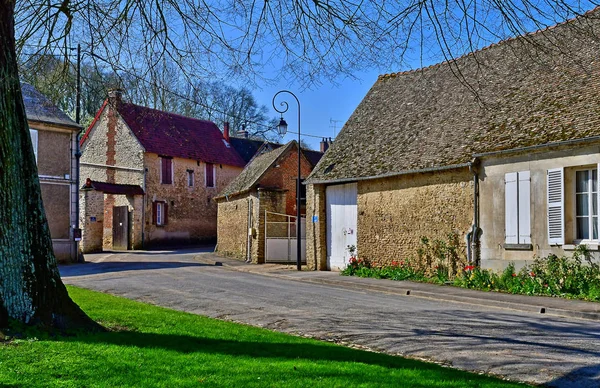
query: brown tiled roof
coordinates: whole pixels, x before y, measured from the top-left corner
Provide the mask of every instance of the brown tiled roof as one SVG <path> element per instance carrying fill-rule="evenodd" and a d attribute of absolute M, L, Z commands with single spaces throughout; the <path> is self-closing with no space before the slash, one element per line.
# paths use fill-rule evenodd
<path fill-rule="evenodd" d="M 281 146 L 272 150 L 255 156 L 238 176 L 232 180 L 228 186 L 221 192 L 217 198 L 221 198 L 226 196 L 230 196 L 243 193 L 252 189 L 266 173 L 277 161 L 283 155 L 294 147 L 296 143 L 295 141 L 291 141 L 284 146 Z"/>
<path fill-rule="evenodd" d="M 92 189 L 103 192 L 107 194 L 113 194 L 136 195 L 143 195 L 144 193 L 143 189 L 138 185 L 117 184 L 109 183 L 94 181 L 88 179 L 82 189 Z"/>
<path fill-rule="evenodd" d="M 600 135 L 600 24 L 597 11 L 580 18 L 543 31 L 503 42 L 460 58 L 450 64 L 444 63 L 418 70 L 381 76 L 366 95 L 309 178 L 309 182 L 362 179 L 465 164 L 476 154 L 549 144 Z"/>

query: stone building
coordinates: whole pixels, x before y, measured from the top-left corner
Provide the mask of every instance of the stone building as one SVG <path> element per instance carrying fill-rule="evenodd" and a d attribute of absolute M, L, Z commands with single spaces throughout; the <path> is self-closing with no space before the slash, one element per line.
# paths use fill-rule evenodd
<path fill-rule="evenodd" d="M 29 127 L 37 164 L 43 202 L 52 239 L 54 254 L 59 262 L 76 262 L 78 257 L 77 244 L 75 240 L 74 227 L 77 217 L 77 205 L 76 158 L 75 154 L 77 137 L 81 127 L 70 118 L 31 85 L 26 83 L 21 83 L 22 92 Z"/>
<path fill-rule="evenodd" d="M 470 261 L 486 267 L 500 269 L 512 261 L 518 266 L 548 254 L 567 255 L 580 244 L 585 244 L 598 256 L 599 239 L 598 192 L 598 168 L 600 161 L 600 64 L 598 60 L 600 23 L 596 9 L 589 14 L 537 33 L 501 42 L 452 61 L 416 70 L 380 76 L 347 122 L 334 143 L 307 180 L 307 219 L 307 260 L 312 269 L 338 269 L 347 266 L 349 245 L 356 245 L 358 256 L 381 264 L 416 256 L 422 237 L 445 240 L 449 233 L 457 234 Z"/>
<path fill-rule="evenodd" d="M 81 220 L 83 227 L 82 250 L 86 252 L 104 249 L 136 249 L 149 247 L 212 241 L 216 240 L 217 206 L 212 199 L 232 181 L 246 164 L 225 139 L 216 125 L 209 121 L 195 119 L 127 103 L 122 100 L 122 91 L 115 90 L 111 92 L 81 140 L 81 183 L 85 182 L 81 196 Z"/>
<path fill-rule="evenodd" d="M 285 145 L 281 145 L 265 142 L 262 147 L 255 151 L 255 155 L 241 173 L 215 199 L 218 205 L 218 226 L 217 251 L 222 254 L 262 264 L 267 259 L 278 262 L 296 262 L 295 249 L 290 250 L 288 246 L 296 246 L 295 232 L 296 200 L 296 184 L 298 176 L 298 150 L 296 141 L 292 141 Z M 315 151 L 301 150 L 301 179 L 307 177 L 321 154 Z M 270 256 L 265 257 L 265 240 L 268 235 L 274 238 Z M 300 192 L 301 199 L 305 197 L 305 192 Z M 305 214 L 305 209 L 301 208 L 301 214 Z"/>

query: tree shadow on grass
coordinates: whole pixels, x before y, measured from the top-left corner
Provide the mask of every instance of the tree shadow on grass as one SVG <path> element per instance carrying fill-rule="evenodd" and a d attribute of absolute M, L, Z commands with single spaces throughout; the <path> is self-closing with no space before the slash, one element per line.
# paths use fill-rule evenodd
<path fill-rule="evenodd" d="M 435 364 L 378 353 L 359 350 L 315 341 L 311 343 L 300 343 L 252 341 L 243 340 L 239 341 L 182 335 L 145 333 L 126 331 L 120 331 L 88 335 L 82 335 L 63 338 L 64 342 L 83 342 L 87 344 L 96 344 L 146 348 L 155 348 L 187 354 L 197 353 L 212 354 L 218 354 L 237 357 L 248 357 L 258 359 L 302 360 L 309 361 L 353 362 L 393 369 L 403 369 L 418 370 L 428 377 L 437 376 L 441 379 L 457 380 L 457 387 L 464 383 L 468 386 L 479 386 L 476 382 L 489 381 L 490 377 L 473 374 L 467 374 Z"/>

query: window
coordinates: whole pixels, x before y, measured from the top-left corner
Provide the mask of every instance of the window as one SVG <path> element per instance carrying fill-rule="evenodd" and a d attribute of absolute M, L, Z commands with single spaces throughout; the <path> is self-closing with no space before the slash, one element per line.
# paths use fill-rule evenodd
<path fill-rule="evenodd" d="M 38 154 L 38 131 L 34 129 L 30 129 L 30 135 L 34 153 L 35 159 L 37 164 Z"/>
<path fill-rule="evenodd" d="M 172 184 L 172 158 L 166 157 L 161 157 L 161 183 L 164 184 Z"/>
<path fill-rule="evenodd" d="M 531 244 L 530 188 L 530 171 L 520 171 L 522 172 L 509 173 L 505 174 L 505 244 Z"/>
<path fill-rule="evenodd" d="M 304 180 L 305 179 L 301 179 L 300 182 L 300 196 L 301 204 L 304 205 L 306 204 L 306 185 L 303 184 Z M 296 177 L 296 185 L 298 180 Z"/>
<path fill-rule="evenodd" d="M 214 165 L 211 163 L 206 163 L 206 175 L 205 173 L 206 181 L 206 187 L 215 187 L 214 176 Z"/>
<path fill-rule="evenodd" d="M 598 240 L 598 169 L 589 169 L 585 170 L 576 171 L 575 188 L 575 203 L 576 209 L 575 213 L 576 221 L 576 240 Z"/>
<path fill-rule="evenodd" d="M 161 226 L 167 224 L 168 216 L 168 206 L 165 202 L 159 201 L 155 201 L 157 202 L 153 202 L 153 224 Z"/>
<path fill-rule="evenodd" d="M 187 183 L 188 187 L 193 187 L 194 185 L 194 171 L 192 170 L 187 170 Z"/>

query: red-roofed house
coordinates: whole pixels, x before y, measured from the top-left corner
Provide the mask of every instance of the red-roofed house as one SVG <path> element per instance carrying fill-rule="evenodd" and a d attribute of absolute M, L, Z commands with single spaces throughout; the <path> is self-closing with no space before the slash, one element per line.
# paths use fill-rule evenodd
<path fill-rule="evenodd" d="M 82 152 L 80 177 L 85 184 L 81 194 L 83 231 L 82 248 L 85 253 L 102 249 L 131 249 L 172 244 L 208 241 L 216 238 L 217 205 L 212 198 L 225 188 L 241 171 L 245 162 L 224 138 L 220 130 L 213 122 L 186 117 L 124 102 L 121 98 L 122 92 L 117 90 L 111 92 L 81 140 Z"/>

